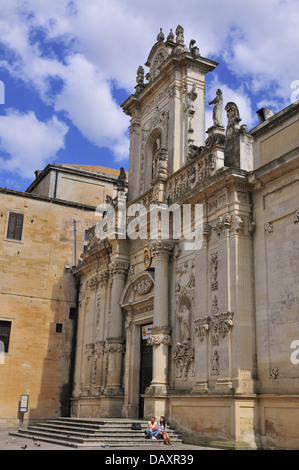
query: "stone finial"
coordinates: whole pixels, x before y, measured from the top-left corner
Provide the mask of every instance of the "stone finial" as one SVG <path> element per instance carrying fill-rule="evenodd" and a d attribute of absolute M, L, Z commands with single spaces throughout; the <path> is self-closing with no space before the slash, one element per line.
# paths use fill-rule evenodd
<path fill-rule="evenodd" d="M 143 85 L 144 83 L 144 70 L 142 66 L 139 66 L 138 70 L 137 71 L 136 83 L 139 85 Z"/>
<path fill-rule="evenodd" d="M 158 35 L 157 36 L 157 41 L 159 42 L 163 42 L 165 38 L 164 34 L 163 33 L 162 28 L 160 28 L 160 31 Z"/>
<path fill-rule="evenodd" d="M 192 39 L 191 40 L 189 44 L 189 48 L 190 52 L 194 58 L 198 58 L 200 56 L 199 49 L 198 47 L 194 45 L 196 42 L 196 40 Z"/>
<path fill-rule="evenodd" d="M 172 42 L 174 42 L 175 37 L 172 29 L 170 29 L 170 31 L 167 37 L 167 41 Z"/>
<path fill-rule="evenodd" d="M 176 43 L 182 45 L 184 45 L 184 28 L 180 25 L 178 25 L 176 29 Z"/>
<path fill-rule="evenodd" d="M 136 94 L 137 95 L 143 90 L 145 86 L 144 81 L 144 70 L 142 66 L 139 66 L 138 71 L 137 69 L 137 74 L 136 81 L 137 85 L 135 86 Z"/>

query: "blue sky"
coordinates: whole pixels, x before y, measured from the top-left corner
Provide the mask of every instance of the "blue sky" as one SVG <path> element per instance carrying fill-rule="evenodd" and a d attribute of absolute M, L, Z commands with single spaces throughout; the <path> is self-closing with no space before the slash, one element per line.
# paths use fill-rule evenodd
<path fill-rule="evenodd" d="M 299 98 L 294 91 L 294 87 L 299 87 L 299 66 L 298 55 L 299 33 L 299 0 L 253 0 L 246 2 L 239 0 L 190 0 L 186 3 L 178 0 L 153 0 L 149 2 L 133 0 L 0 0 L 0 77 L 5 89 L 4 104 L 0 104 L 0 186 L 24 191 L 34 178 L 34 171 L 42 169 L 49 163 L 68 163 L 128 168 L 129 140 L 129 119 L 119 106 L 134 90 L 137 68 L 145 63 L 161 27 L 165 36 L 180 23 L 184 28 L 186 46 L 194 38 L 202 55 L 217 61 L 219 65 L 213 73 L 207 75 L 206 101 L 213 99 L 217 88 L 222 88 L 225 103 L 232 100 L 238 104 L 243 123 L 252 129 L 257 123 L 256 111 L 264 106 L 273 108 L 275 113 Z M 212 109 L 207 104 L 206 129 L 211 122 Z"/>

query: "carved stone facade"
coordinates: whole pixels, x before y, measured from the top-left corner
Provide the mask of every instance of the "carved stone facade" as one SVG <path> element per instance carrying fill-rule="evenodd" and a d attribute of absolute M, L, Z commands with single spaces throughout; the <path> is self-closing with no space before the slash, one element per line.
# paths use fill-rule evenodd
<path fill-rule="evenodd" d="M 249 132 L 246 125 L 240 125 L 241 117 L 236 103 L 226 103 L 220 89 L 216 93 L 213 126 L 206 131 L 204 121 L 205 99 L 205 74 L 218 65 L 202 56 L 192 39 L 187 49 L 184 43 L 184 29 L 180 26 L 166 38 L 161 30 L 146 62 L 149 74 L 138 68 L 136 90 L 121 107 L 131 118 L 129 184 L 127 198 L 127 227 L 133 221 L 136 206 L 136 238 L 118 237 L 97 241 L 95 228 L 90 230 L 90 244 L 82 257 L 82 263 L 73 270 L 81 284 L 75 384 L 72 401 L 73 415 L 140 417 L 164 415 L 184 432 L 191 433 L 198 441 L 219 438 L 242 443 L 253 448 L 284 443 L 295 447 L 299 442 L 299 435 L 290 413 L 299 414 L 299 397 L 293 385 L 299 381 L 298 370 L 290 361 L 289 344 L 298 337 L 298 271 L 295 260 L 298 255 L 298 195 L 295 190 L 295 182 L 298 177 L 298 142 L 296 130 L 299 113 L 298 104 Z M 202 207 L 201 247 L 189 250 L 183 237 L 162 237 L 163 214 L 172 205 L 181 209 L 187 204 Z M 144 391 L 140 391 L 143 358 L 141 344 L 150 351 L 152 376 Z M 282 439 L 274 431 L 290 419 L 292 436 Z M 292 138 L 277 142 L 277 134 L 294 125 Z M 153 232 L 150 225 L 150 211 L 153 207 L 161 212 Z M 189 232 L 195 233 L 196 213 L 191 211 Z M 271 160 L 272 155 L 286 144 L 285 152 Z M 97 397 L 98 405 L 88 406 L 89 397 Z M 222 111 L 227 113 L 228 125 L 223 128 Z M 174 211 L 166 214 L 172 222 L 175 218 Z M 146 211 L 147 217 L 142 223 L 141 210 Z M 145 230 L 146 237 L 141 237 L 141 228 Z M 146 330 L 146 345 L 142 342 Z"/>

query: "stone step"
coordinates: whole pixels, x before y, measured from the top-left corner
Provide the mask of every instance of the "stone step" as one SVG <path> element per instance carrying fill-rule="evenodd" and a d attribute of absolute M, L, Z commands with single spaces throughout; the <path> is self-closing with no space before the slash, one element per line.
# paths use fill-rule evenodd
<path fill-rule="evenodd" d="M 112 419 L 107 420 L 91 419 L 69 418 L 59 418 L 37 423 L 34 425 L 30 425 L 26 428 L 20 428 L 17 433 L 9 433 L 15 435 L 26 438 L 55 443 L 61 445 L 74 447 L 89 446 L 97 446 L 114 447 L 118 446 L 131 447 L 143 445 L 150 446 L 152 442 L 160 442 L 163 444 L 164 440 L 156 440 L 146 439 L 147 421 Z M 172 442 L 182 442 L 181 438 L 172 427 L 168 431 Z M 132 423 L 137 422 L 141 424 L 141 430 L 131 430 Z"/>

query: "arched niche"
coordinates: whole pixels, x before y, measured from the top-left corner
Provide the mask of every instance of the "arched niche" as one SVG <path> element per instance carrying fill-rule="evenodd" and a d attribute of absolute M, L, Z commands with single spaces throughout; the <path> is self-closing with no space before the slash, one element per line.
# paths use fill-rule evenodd
<path fill-rule="evenodd" d="M 157 169 L 158 157 L 159 152 L 162 147 L 162 136 L 163 136 L 161 128 L 156 128 L 149 137 L 147 145 L 147 175 L 146 179 L 149 183 L 155 178 Z"/>

